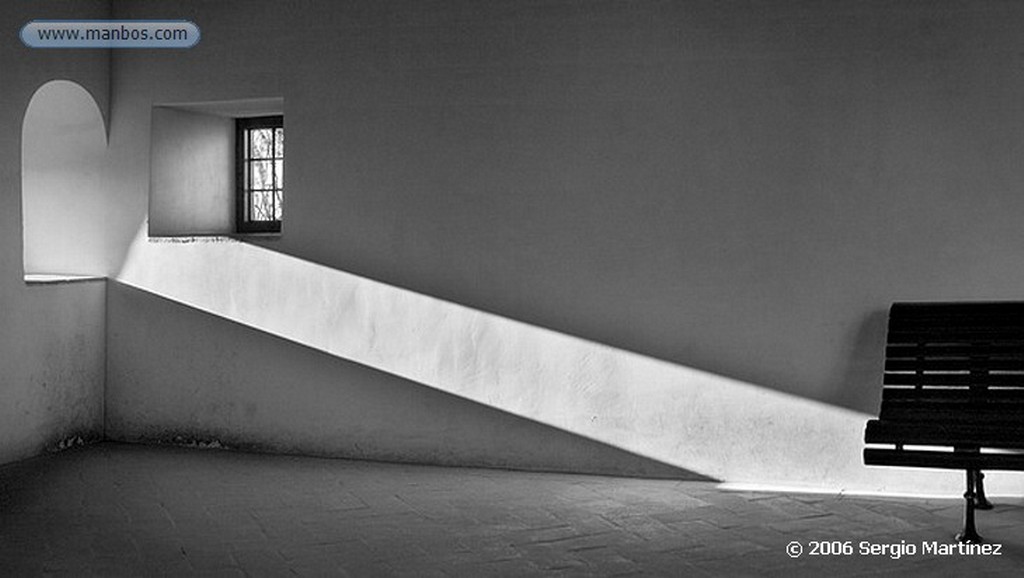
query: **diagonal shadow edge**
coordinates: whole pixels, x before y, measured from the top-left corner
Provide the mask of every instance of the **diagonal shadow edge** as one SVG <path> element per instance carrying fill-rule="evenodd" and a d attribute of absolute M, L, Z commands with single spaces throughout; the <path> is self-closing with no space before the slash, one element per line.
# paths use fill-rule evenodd
<path fill-rule="evenodd" d="M 954 472 L 868 468 L 861 461 L 864 426 L 870 415 L 609 346 L 396 287 L 229 237 L 148 238 L 144 222 L 117 277 L 118 281 L 346 359 L 525 418 L 727 483 L 846 492 L 895 493 L 959 493 L 960 479 Z M 1021 480 L 1011 476 L 1007 482 L 1020 487 Z M 1001 484 L 993 474 L 993 489 Z"/>
<path fill-rule="evenodd" d="M 470 400 L 370 367 L 113 280 L 108 287 L 109 342 L 107 440 L 127 442 L 191 444 L 249 451 L 404 463 L 700 481 L 719 481 L 695 472 Z M 359 415 L 340 410 L 349 423 L 325 427 L 317 413 L 346 403 L 345 396 L 362 399 Z M 296 407 L 290 409 L 268 403 L 277 396 L 269 389 L 286 390 Z M 276 409 L 283 416 L 301 414 L 307 423 L 284 424 L 271 415 Z M 241 393 L 250 393 L 251 403 L 231 402 Z M 396 412 L 405 416 L 398 422 L 377 414 Z M 156 376 L 146 367 L 161 367 L 159 357 L 169 362 Z M 293 372 L 301 367 L 303 383 L 297 385 Z M 319 410 L 294 398 L 308 397 Z M 190 380 L 206 378 L 207 383 L 196 385 Z M 191 335 L 193 339 L 181 342 L 182 335 Z M 377 420 L 376 428 L 365 424 Z"/>

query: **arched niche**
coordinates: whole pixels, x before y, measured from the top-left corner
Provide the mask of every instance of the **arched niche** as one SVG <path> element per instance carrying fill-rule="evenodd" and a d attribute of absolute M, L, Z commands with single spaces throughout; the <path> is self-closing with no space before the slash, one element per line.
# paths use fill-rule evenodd
<path fill-rule="evenodd" d="M 106 275 L 106 242 L 105 227 L 111 207 L 105 197 L 106 154 L 107 136 L 101 112 L 91 94 L 78 84 L 67 80 L 55 80 L 46 83 L 35 92 L 26 110 L 22 128 L 22 198 L 24 271 L 28 280 L 53 275 Z"/>

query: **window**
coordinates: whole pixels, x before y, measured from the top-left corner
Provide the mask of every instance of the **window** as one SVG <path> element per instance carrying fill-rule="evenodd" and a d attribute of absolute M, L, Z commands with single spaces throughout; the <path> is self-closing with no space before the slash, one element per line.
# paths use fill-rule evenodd
<path fill-rule="evenodd" d="M 237 195 L 236 230 L 240 233 L 275 233 L 281 230 L 284 164 L 284 133 L 282 115 L 236 119 L 236 179 Z"/>

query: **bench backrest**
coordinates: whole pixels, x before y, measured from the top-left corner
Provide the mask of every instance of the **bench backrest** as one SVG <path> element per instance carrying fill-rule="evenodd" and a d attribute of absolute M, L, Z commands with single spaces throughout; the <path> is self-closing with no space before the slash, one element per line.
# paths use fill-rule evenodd
<path fill-rule="evenodd" d="M 869 424 L 868 443 L 887 443 L 952 446 L 960 448 L 1024 448 L 1024 302 L 991 302 L 987 303 L 896 303 L 890 309 L 881 413 L 876 423 Z"/>

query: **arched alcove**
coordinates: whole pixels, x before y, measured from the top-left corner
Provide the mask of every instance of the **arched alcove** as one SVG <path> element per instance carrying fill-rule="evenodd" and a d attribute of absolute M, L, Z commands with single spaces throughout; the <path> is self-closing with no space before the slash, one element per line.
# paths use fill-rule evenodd
<path fill-rule="evenodd" d="M 24 270 L 27 278 L 34 275 L 106 275 L 106 241 L 105 228 L 109 206 L 105 200 L 104 187 L 107 136 L 102 115 L 93 97 L 77 83 L 55 79 L 41 86 L 33 96 L 25 113 L 22 129 L 22 197 Z"/>

